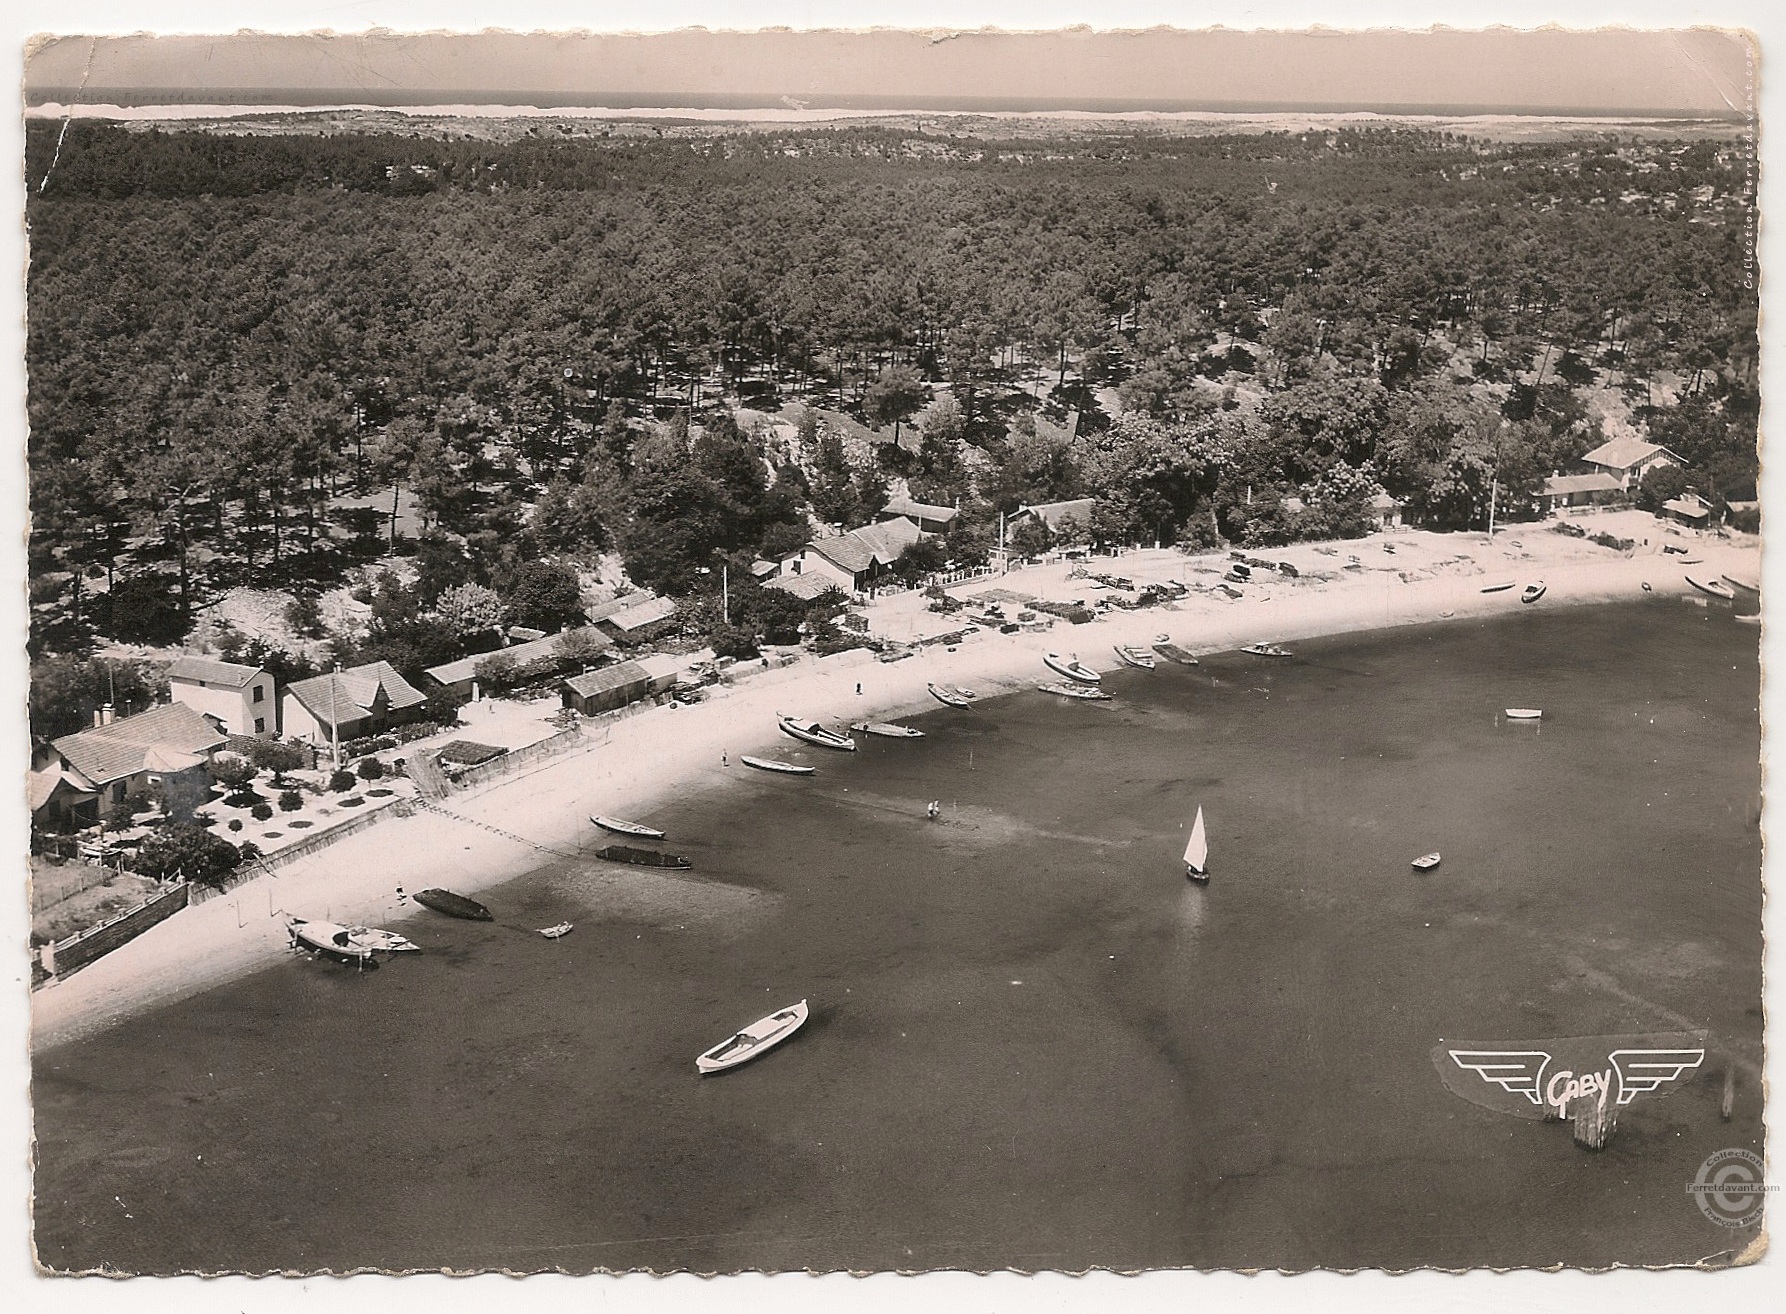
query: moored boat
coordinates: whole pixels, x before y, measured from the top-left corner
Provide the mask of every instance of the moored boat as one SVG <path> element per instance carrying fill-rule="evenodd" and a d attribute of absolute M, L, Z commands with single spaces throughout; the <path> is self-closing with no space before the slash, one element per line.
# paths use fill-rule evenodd
<path fill-rule="evenodd" d="M 377 965 L 371 948 L 353 942 L 349 928 L 330 922 L 291 917 L 286 921 L 292 947 L 307 950 L 335 961 L 352 963 L 363 968 Z"/>
<path fill-rule="evenodd" d="M 1179 664 L 1190 665 L 1199 665 L 1198 659 L 1183 648 L 1169 642 L 1162 640 L 1153 645 L 1154 651 L 1162 657 Z"/>
<path fill-rule="evenodd" d="M 1760 613 L 1739 614 L 1735 618 L 1737 622 L 1752 625 L 1760 625 L 1763 621 Z"/>
<path fill-rule="evenodd" d="M 1529 585 L 1522 591 L 1521 602 L 1527 604 L 1535 602 L 1544 596 L 1547 587 L 1542 580 Z"/>
<path fill-rule="evenodd" d="M 927 687 L 930 694 L 939 701 L 949 706 L 956 707 L 967 707 L 971 700 L 955 690 L 940 686 L 931 682 Z"/>
<path fill-rule="evenodd" d="M 807 1001 L 803 999 L 794 1005 L 776 1011 L 738 1031 L 724 1041 L 698 1056 L 696 1062 L 697 1070 L 704 1076 L 738 1066 L 757 1057 L 788 1039 L 808 1020 L 809 1010 Z"/>
<path fill-rule="evenodd" d="M 550 927 L 540 928 L 538 933 L 544 937 L 550 939 L 561 938 L 573 929 L 573 924 L 568 921 L 563 921 Z"/>
<path fill-rule="evenodd" d="M 1731 587 L 1714 579 L 1697 577 L 1690 575 L 1685 575 L 1686 581 L 1696 589 L 1709 595 L 1726 600 L 1734 600 L 1735 592 Z"/>
<path fill-rule="evenodd" d="M 665 832 L 642 824 L 604 815 L 592 815 L 590 819 L 598 828 L 617 834 L 638 838 L 661 840 L 666 837 Z"/>
<path fill-rule="evenodd" d="M 1203 810 L 1199 804 L 1183 857 L 1188 878 L 1199 883 L 1208 881 L 1208 848 Z"/>
<path fill-rule="evenodd" d="M 1517 580 L 1511 579 L 1505 579 L 1482 586 L 1480 590 L 1483 593 L 1491 593 L 1509 590 L 1515 586 Z"/>
<path fill-rule="evenodd" d="M 429 888 L 418 892 L 413 896 L 416 902 L 429 909 L 450 916 L 468 920 L 493 921 L 493 914 L 482 904 L 465 896 L 443 889 Z"/>
<path fill-rule="evenodd" d="M 404 936 L 388 930 L 363 926 L 348 926 L 349 942 L 377 952 L 418 952 L 420 948 Z"/>
<path fill-rule="evenodd" d="M 873 723 L 863 722 L 852 724 L 851 728 L 853 732 L 872 736 L 894 738 L 918 738 L 924 736 L 924 732 L 911 727 L 890 723 Z"/>
<path fill-rule="evenodd" d="M 783 732 L 801 741 L 818 746 L 843 751 L 856 751 L 857 747 L 853 739 L 825 728 L 817 721 L 803 720 L 787 716 L 780 716 L 777 723 Z"/>
<path fill-rule="evenodd" d="M 770 759 L 741 754 L 740 761 L 746 765 L 759 770 L 776 773 L 798 775 L 812 775 L 815 771 L 815 767 L 786 762 L 778 759 Z"/>
<path fill-rule="evenodd" d="M 690 859 L 685 856 L 665 853 L 623 845 L 610 845 L 597 850 L 595 856 L 604 861 L 662 868 L 687 869 L 693 867 Z"/>
<path fill-rule="evenodd" d="M 1251 655 L 1275 657 L 1288 657 L 1292 655 L 1289 651 L 1275 644 L 1269 643 L 1257 643 L 1242 647 L 1240 651 Z"/>
<path fill-rule="evenodd" d="M 1724 582 L 1744 592 L 1752 594 L 1759 594 L 1759 582 L 1754 579 L 1727 573 L 1722 578 Z"/>
<path fill-rule="evenodd" d="M 1120 661 L 1127 665 L 1143 669 L 1156 669 L 1156 660 L 1152 654 L 1143 649 L 1125 645 L 1114 645 L 1114 650 Z"/>
<path fill-rule="evenodd" d="M 1053 652 L 1044 653 L 1044 664 L 1056 672 L 1073 680 L 1088 684 L 1097 684 L 1102 681 L 1099 673 L 1080 663 L 1077 658 Z"/>
<path fill-rule="evenodd" d="M 1070 698 L 1085 700 L 1109 700 L 1113 697 L 1099 688 L 1091 686 L 1066 682 L 1056 682 L 1036 685 L 1038 691 L 1051 693 Z"/>
<path fill-rule="evenodd" d="M 1504 709 L 1504 715 L 1511 720 L 1536 720 L 1542 717 L 1542 710 L 1533 708 L 1517 708 L 1512 707 Z"/>
<path fill-rule="evenodd" d="M 1421 871 L 1429 871 L 1440 865 L 1441 859 L 1441 853 L 1433 852 L 1414 859 L 1410 864 L 1413 869 Z"/>

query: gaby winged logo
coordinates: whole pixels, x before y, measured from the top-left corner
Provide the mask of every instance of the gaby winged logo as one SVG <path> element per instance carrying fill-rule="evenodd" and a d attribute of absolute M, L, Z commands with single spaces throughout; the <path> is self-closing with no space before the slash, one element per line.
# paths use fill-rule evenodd
<path fill-rule="evenodd" d="M 1528 1118 L 1564 1118 L 1581 1099 L 1593 1100 L 1599 1109 L 1625 1107 L 1640 1095 L 1667 1094 L 1693 1075 L 1705 1060 L 1707 1037 L 1703 1032 L 1563 1038 L 1523 1044 L 1440 1044 L 1431 1054 L 1443 1082 L 1452 1092 L 1480 1106 Z"/>

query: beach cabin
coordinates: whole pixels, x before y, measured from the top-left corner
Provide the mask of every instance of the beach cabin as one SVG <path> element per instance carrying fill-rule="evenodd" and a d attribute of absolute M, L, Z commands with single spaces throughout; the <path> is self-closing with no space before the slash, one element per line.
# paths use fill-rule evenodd
<path fill-rule="evenodd" d="M 95 727 L 56 739 L 35 754 L 28 790 L 34 813 L 76 828 L 104 821 L 134 799 L 182 801 L 184 806 L 170 807 L 170 814 L 191 815 L 191 805 L 206 795 L 210 784 L 208 757 L 229 739 L 213 720 L 183 703 L 173 702 L 130 717 L 111 720 L 108 708 L 97 714 Z"/>
<path fill-rule="evenodd" d="M 632 661 L 623 661 L 567 679 L 561 685 L 562 705 L 588 717 L 617 709 L 647 698 L 673 692 L 679 681 L 684 659 L 665 655 L 651 655 Z"/>
<path fill-rule="evenodd" d="M 610 609 L 605 605 L 590 620 L 619 645 L 632 647 L 657 639 L 676 627 L 677 608 L 674 601 L 648 592 L 639 592 L 614 601 L 623 604 Z"/>
<path fill-rule="evenodd" d="M 1370 500 L 1370 510 L 1373 521 L 1377 529 L 1399 528 L 1403 523 L 1403 501 L 1380 489 Z"/>
<path fill-rule="evenodd" d="M 215 719 L 228 734 L 268 738 L 279 730 L 275 677 L 259 666 L 228 662 L 194 654 L 182 654 L 171 663 L 166 672 L 171 699 Z"/>
<path fill-rule="evenodd" d="M 814 539 L 801 549 L 782 558 L 779 582 L 801 576 L 815 576 L 847 592 L 861 592 L 885 575 L 904 550 L 922 538 L 922 532 L 912 520 L 898 517 L 826 538 Z"/>
<path fill-rule="evenodd" d="M 1688 491 L 1681 496 L 1663 503 L 1660 513 L 1662 517 L 1692 528 L 1703 528 L 1712 522 L 1712 509 L 1710 504 L 1696 492 Z"/>
<path fill-rule="evenodd" d="M 422 717 L 426 696 L 407 682 L 388 662 L 379 661 L 294 682 L 287 687 L 282 702 L 282 722 L 286 736 L 322 744 L 338 743 L 372 735 Z"/>
<path fill-rule="evenodd" d="M 1618 479 L 1604 470 L 1589 473 L 1565 475 L 1556 472 L 1546 480 L 1538 496 L 1539 510 L 1542 515 L 1549 516 L 1565 509 L 1608 504 L 1623 499 L 1624 491 Z"/>
<path fill-rule="evenodd" d="M 1633 436 L 1614 438 L 1581 457 L 1585 473 L 1603 473 L 1612 477 L 1620 490 L 1628 493 L 1634 490 L 1648 471 L 1662 465 L 1687 466 L 1685 460 L 1665 447 Z"/>
<path fill-rule="evenodd" d="M 939 535 L 947 533 L 960 512 L 954 507 L 920 503 L 906 497 L 896 497 L 890 499 L 876 518 L 881 522 L 903 518 L 914 524 L 922 534 Z"/>

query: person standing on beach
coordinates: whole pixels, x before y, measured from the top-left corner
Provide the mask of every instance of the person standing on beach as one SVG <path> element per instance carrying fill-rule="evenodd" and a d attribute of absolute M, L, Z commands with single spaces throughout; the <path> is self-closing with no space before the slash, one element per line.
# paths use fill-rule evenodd
<path fill-rule="evenodd" d="M 727 750 L 722 750 L 722 766 L 729 766 L 729 756 Z"/>

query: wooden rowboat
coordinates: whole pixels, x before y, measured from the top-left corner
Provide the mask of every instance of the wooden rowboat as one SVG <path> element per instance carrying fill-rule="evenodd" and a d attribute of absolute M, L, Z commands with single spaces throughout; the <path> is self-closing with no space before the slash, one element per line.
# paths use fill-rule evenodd
<path fill-rule="evenodd" d="M 807 1001 L 803 999 L 794 1005 L 777 1011 L 745 1027 L 699 1056 L 696 1061 L 697 1070 L 704 1076 L 736 1067 L 757 1057 L 788 1039 L 808 1020 L 809 1010 Z"/>
<path fill-rule="evenodd" d="M 1275 644 L 1267 643 L 1258 643 L 1245 646 L 1239 651 L 1255 656 L 1288 657 L 1292 655 L 1289 651 Z"/>
<path fill-rule="evenodd" d="M 642 824 L 603 815 L 592 815 L 590 819 L 595 826 L 610 832 L 636 838 L 660 840 L 665 838 L 665 832 Z"/>
<path fill-rule="evenodd" d="M 1546 593 L 1546 585 L 1542 580 L 1529 585 L 1522 591 L 1521 602 L 1525 604 L 1533 603 L 1540 599 Z"/>
<path fill-rule="evenodd" d="M 853 732 L 872 736 L 894 738 L 915 738 L 924 737 L 924 732 L 911 727 L 889 723 L 865 723 L 853 723 L 851 727 Z"/>
<path fill-rule="evenodd" d="M 468 920 L 493 921 L 493 915 L 484 905 L 464 896 L 443 889 L 431 888 L 420 891 L 413 896 L 418 904 L 442 914 Z"/>
<path fill-rule="evenodd" d="M 1515 586 L 1516 581 L 1512 579 L 1501 580 L 1482 586 L 1480 590 L 1483 593 L 1491 593 L 1509 590 Z"/>
<path fill-rule="evenodd" d="M 1543 714 L 1541 709 L 1527 708 L 1505 708 L 1504 715 L 1510 720 L 1539 720 Z"/>
<path fill-rule="evenodd" d="M 564 921 L 549 927 L 539 929 L 538 933 L 547 939 L 554 939 L 561 938 L 573 929 L 573 924 L 568 921 Z"/>
<path fill-rule="evenodd" d="M 1410 865 L 1413 869 L 1421 871 L 1429 871 L 1440 865 L 1441 859 L 1441 853 L 1433 852 L 1412 860 Z"/>
<path fill-rule="evenodd" d="M 685 856 L 665 853 L 623 845 L 610 845 L 597 850 L 594 856 L 605 861 L 661 868 L 688 869 L 692 867 L 690 859 Z"/>
<path fill-rule="evenodd" d="M 944 704 L 953 707 L 965 707 L 969 705 L 971 700 L 956 690 L 950 689 L 931 683 L 927 687 L 931 695 Z"/>
<path fill-rule="evenodd" d="M 1037 690 L 1079 700 L 1109 700 L 1113 697 L 1099 688 L 1085 685 L 1065 682 L 1037 684 Z"/>
<path fill-rule="evenodd" d="M 815 771 L 815 767 L 791 763 L 775 759 L 770 759 L 741 754 L 740 761 L 753 768 L 769 772 L 796 775 L 812 775 Z"/>
<path fill-rule="evenodd" d="M 1044 664 L 1057 673 L 1079 682 L 1094 685 L 1101 682 L 1101 676 L 1095 671 L 1079 662 L 1077 658 L 1053 652 L 1044 654 Z"/>
<path fill-rule="evenodd" d="M 1727 573 L 1722 576 L 1724 582 L 1742 591 L 1753 594 L 1759 594 L 1759 582 L 1749 578 Z"/>
<path fill-rule="evenodd" d="M 857 751 L 857 744 L 848 737 L 827 729 L 816 721 L 799 719 L 787 716 L 779 716 L 778 725 L 787 735 L 813 745 L 841 751 Z"/>
<path fill-rule="evenodd" d="M 363 926 L 348 926 L 347 930 L 350 943 L 362 946 L 376 952 L 419 952 L 419 947 L 404 936 L 388 930 Z"/>
<path fill-rule="evenodd" d="M 1713 579 L 1702 579 L 1687 574 L 1686 581 L 1696 589 L 1709 595 L 1729 601 L 1735 599 L 1735 591 L 1727 585 Z"/>
<path fill-rule="evenodd" d="M 1186 650 L 1179 646 L 1166 641 L 1160 640 L 1153 645 L 1154 651 L 1162 657 L 1179 664 L 1195 666 L 1199 664 L 1198 659 Z"/>
<path fill-rule="evenodd" d="M 1120 661 L 1129 666 L 1144 669 L 1156 669 L 1156 660 L 1152 654 L 1140 648 L 1123 645 L 1114 645 L 1113 649 Z"/>

